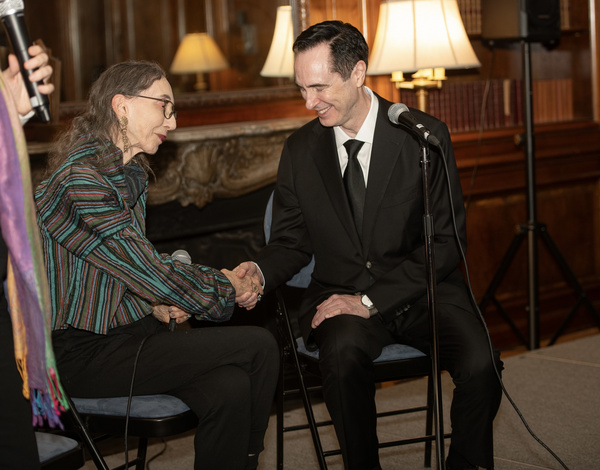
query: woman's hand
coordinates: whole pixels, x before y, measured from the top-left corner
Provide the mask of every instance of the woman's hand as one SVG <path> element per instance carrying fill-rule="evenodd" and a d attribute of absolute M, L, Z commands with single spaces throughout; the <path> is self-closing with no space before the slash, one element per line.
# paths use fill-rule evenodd
<path fill-rule="evenodd" d="M 167 324 L 169 323 L 171 319 L 175 319 L 178 324 L 184 323 L 186 321 L 192 316 L 188 313 L 176 306 L 169 306 L 161 304 L 162 305 L 153 306 L 153 310 L 152 314 L 160 321 Z"/>

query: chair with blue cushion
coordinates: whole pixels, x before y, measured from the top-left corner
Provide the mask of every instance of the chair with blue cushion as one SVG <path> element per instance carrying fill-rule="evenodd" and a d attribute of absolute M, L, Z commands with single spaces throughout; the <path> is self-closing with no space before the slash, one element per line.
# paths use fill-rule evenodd
<path fill-rule="evenodd" d="M 109 436 L 124 436 L 127 425 L 127 437 L 138 437 L 138 449 L 136 457 L 128 462 L 127 467 L 121 466 L 116 469 L 128 468 L 134 465 L 137 470 L 144 469 L 149 438 L 160 438 L 172 436 L 194 429 L 198 426 L 198 417 L 179 399 L 170 395 L 158 394 L 157 395 L 137 396 L 132 397 L 128 422 L 126 424 L 128 397 L 102 398 L 67 398 L 73 411 L 71 415 L 75 426 L 98 469 L 105 470 L 110 470 L 96 445 L 97 439 Z"/>
<path fill-rule="evenodd" d="M 128 397 L 102 398 L 67 398 L 72 411 L 73 423 L 98 469 L 103 470 L 110 470 L 97 446 L 97 441 L 108 436 L 124 436 L 127 425 L 127 437 L 138 437 L 138 449 L 136 457 L 128 462 L 126 467 L 122 465 L 113 470 L 128 468 L 134 465 L 137 470 L 144 470 L 149 438 L 160 438 L 172 436 L 194 429 L 198 426 L 198 417 L 179 399 L 170 395 L 158 394 L 157 395 L 137 396 L 132 397 L 128 422 L 126 424 Z"/>
<path fill-rule="evenodd" d="M 36 431 L 35 435 L 36 439 L 40 463 L 42 470 L 75 470 L 81 468 L 85 462 L 82 446 L 78 441 L 65 436 L 49 432 Z"/>
<path fill-rule="evenodd" d="M 314 392 L 320 391 L 319 351 L 308 351 L 298 330 L 294 309 L 297 305 L 304 289 L 308 287 L 314 263 L 314 258 L 311 263 L 294 276 L 286 285 L 275 290 L 278 324 L 282 355 L 278 388 L 276 398 L 277 420 L 277 470 L 283 470 L 283 437 L 286 432 L 309 429 L 319 464 L 321 470 L 327 469 L 326 457 L 341 454 L 340 449 L 324 450 L 319 435 L 319 427 L 332 425 L 332 421 L 317 422 L 314 416 L 310 395 Z M 380 448 L 424 442 L 424 467 L 431 467 L 432 442 L 437 438 L 433 432 L 433 409 L 432 367 L 430 358 L 419 350 L 405 344 L 394 344 L 385 347 L 379 357 L 374 360 L 374 382 L 379 383 L 423 377 L 428 377 L 423 406 L 414 407 L 379 413 L 378 418 L 418 412 L 424 413 L 424 434 L 410 438 L 378 443 Z M 307 425 L 284 426 L 284 403 L 286 396 L 300 395 L 307 419 Z M 270 233 L 272 202 L 272 196 L 268 203 L 265 215 L 265 235 L 268 242 Z M 288 368 L 292 369 L 292 378 L 288 372 Z M 290 387 L 286 384 L 293 381 L 294 385 Z"/>

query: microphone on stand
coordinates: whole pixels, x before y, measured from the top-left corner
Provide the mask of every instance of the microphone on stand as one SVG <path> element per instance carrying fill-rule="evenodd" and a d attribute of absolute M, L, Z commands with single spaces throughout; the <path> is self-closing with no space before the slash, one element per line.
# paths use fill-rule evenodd
<path fill-rule="evenodd" d="M 410 112 L 408 107 L 402 103 L 395 103 L 388 109 L 388 117 L 391 122 L 395 124 L 399 124 L 404 126 L 424 142 L 440 147 L 440 142 L 425 126 L 418 122 L 416 118 Z"/>
<path fill-rule="evenodd" d="M 38 87 L 42 82 L 33 83 L 28 78 L 35 70 L 25 70 L 24 63 L 32 57 L 28 54 L 28 49 L 32 44 L 25 23 L 23 10 L 25 5 L 22 0 L 0 0 L 0 16 L 5 29 L 11 43 L 12 49 L 18 60 L 25 85 L 27 89 L 31 104 L 41 122 L 50 122 L 49 100 L 47 96 L 39 92 Z"/>
<path fill-rule="evenodd" d="M 192 263 L 190 254 L 186 250 L 178 249 L 170 255 L 171 259 L 178 260 L 184 264 L 191 265 Z M 172 318 L 169 321 L 169 331 L 171 332 L 175 330 L 177 325 L 176 319 Z"/>

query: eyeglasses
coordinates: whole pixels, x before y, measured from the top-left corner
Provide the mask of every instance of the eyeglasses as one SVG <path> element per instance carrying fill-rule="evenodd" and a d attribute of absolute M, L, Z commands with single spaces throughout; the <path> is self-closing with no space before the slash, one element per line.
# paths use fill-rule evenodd
<path fill-rule="evenodd" d="M 173 116 L 177 120 L 177 111 L 175 110 L 174 103 L 168 99 L 158 98 L 141 95 L 127 95 L 127 96 L 144 98 L 146 99 L 150 99 L 158 101 L 162 101 L 164 105 L 163 108 L 163 114 L 166 119 L 170 119 Z"/>

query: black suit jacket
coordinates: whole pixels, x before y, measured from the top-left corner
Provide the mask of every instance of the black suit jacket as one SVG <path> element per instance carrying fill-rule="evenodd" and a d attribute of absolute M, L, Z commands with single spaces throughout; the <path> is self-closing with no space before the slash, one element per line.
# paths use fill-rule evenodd
<path fill-rule="evenodd" d="M 419 142 L 413 135 L 388 121 L 387 112 L 392 103 L 378 97 L 379 107 L 368 178 L 362 234 L 357 233 L 345 194 L 333 129 L 322 126 L 317 118 L 292 134 L 285 143 L 280 162 L 273 203 L 273 216 L 270 241 L 256 259 L 263 272 L 267 291 L 287 281 L 315 255 L 315 265 L 311 283 L 305 294 L 300 311 L 300 326 L 305 340 L 310 347 L 311 322 L 316 305 L 333 294 L 366 293 L 385 319 L 389 321 L 411 308 L 418 308 L 427 314 L 426 277 L 423 220 L 424 210 Z M 470 303 L 459 267 L 460 255 L 453 227 L 446 175 L 440 151 L 431 148 L 430 182 L 435 236 L 435 254 L 438 303 L 451 303 L 468 308 Z M 461 188 L 448 130 L 445 124 L 429 115 L 413 109 L 411 113 L 442 142 L 446 158 L 458 231 L 462 245 L 466 248 L 465 215 Z"/>

